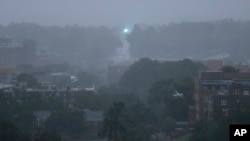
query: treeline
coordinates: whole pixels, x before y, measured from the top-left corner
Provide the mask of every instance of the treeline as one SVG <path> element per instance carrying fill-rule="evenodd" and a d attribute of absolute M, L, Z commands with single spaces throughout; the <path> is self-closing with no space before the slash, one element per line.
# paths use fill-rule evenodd
<path fill-rule="evenodd" d="M 194 59 L 199 59 L 209 57 L 221 53 L 227 53 L 231 55 L 230 58 L 237 60 L 244 60 L 249 59 L 248 52 L 250 52 L 250 22 L 241 22 L 230 20 L 221 20 L 223 21 L 211 22 L 191 22 L 173 23 L 168 25 L 156 26 L 150 26 L 144 27 L 139 25 L 135 25 L 133 31 L 127 38 L 131 46 L 131 52 L 134 57 L 140 58 L 145 57 L 163 59 L 173 59 L 191 57 Z"/>
<path fill-rule="evenodd" d="M 116 86 L 104 86 L 99 88 L 95 94 L 82 91 L 74 93 L 70 99 L 71 102 L 70 107 L 64 96 L 57 96 L 56 92 L 45 94 L 36 92 L 30 93 L 20 90 L 16 90 L 11 94 L 0 91 L 0 121 L 0 128 L 5 128 L 6 123 L 11 130 L 9 133 L 1 132 L 0 136 L 14 138 L 19 141 L 23 138 L 29 138 L 25 140 L 35 140 L 35 137 L 42 138 L 45 140 L 52 138 L 60 139 L 66 136 L 72 139 L 84 139 L 89 136 L 88 127 L 86 123 L 86 115 L 84 115 L 84 109 L 99 110 L 104 111 L 103 130 L 98 131 L 99 136 L 111 139 L 130 140 L 139 140 L 148 141 L 152 140 L 152 136 L 157 136 L 158 133 L 163 133 L 167 135 L 174 131 L 176 121 L 186 121 L 188 117 L 188 105 L 193 105 L 194 82 L 194 78 L 203 67 L 199 64 L 187 59 L 175 62 L 159 62 L 144 58 L 133 64 L 125 73 L 120 83 Z M 34 114 L 35 111 L 50 111 L 51 115 L 45 120 L 43 126 L 38 126 L 36 118 Z M 178 93 L 182 95 L 173 96 Z M 24 78 L 30 80 L 28 76 Z M 18 132 L 17 137 L 14 133 Z"/>
<path fill-rule="evenodd" d="M 69 102 L 65 99 L 69 98 L 62 94 L 58 96 L 56 92 L 44 93 L 38 92 L 34 92 L 30 93 L 23 90 L 15 90 L 11 93 L 7 93 L 1 90 L 0 91 L 0 135 L 0 140 L 13 141 L 20 141 L 24 140 L 29 141 L 54 140 L 59 140 L 67 138 L 70 140 L 91 138 L 93 133 L 87 123 L 85 109 L 100 110 L 104 111 L 115 101 L 120 98 L 116 96 L 108 94 L 108 95 L 100 94 L 102 95 L 97 95 L 83 91 L 76 92 L 70 99 L 72 99 L 71 107 L 70 109 Z M 67 95 L 71 95 L 68 92 Z"/>
<path fill-rule="evenodd" d="M 104 87 L 99 90 L 104 94 L 113 94 L 113 96 L 121 95 L 121 97 L 114 100 L 122 102 L 116 102 L 106 111 L 104 121 L 104 129 L 101 135 L 103 135 L 110 139 L 117 140 L 145 140 L 143 141 L 157 140 L 159 134 L 169 135 L 175 132 L 176 122 L 179 121 L 188 121 L 188 105 L 194 105 L 194 79 L 198 76 L 198 72 L 206 68 L 200 64 L 187 59 L 178 61 L 166 62 L 157 61 L 146 58 L 143 58 L 131 65 L 129 69 L 124 73 L 117 87 Z"/>
<path fill-rule="evenodd" d="M 164 62 L 153 60 L 147 58 L 143 58 L 131 65 L 129 69 L 124 73 L 120 80 L 119 85 L 122 89 L 126 91 L 135 93 L 140 96 L 144 98 L 148 96 L 148 91 L 155 82 L 166 79 L 171 79 L 177 82 L 180 82 L 188 78 L 189 78 L 193 79 L 198 76 L 199 71 L 207 69 L 201 64 L 188 59 L 186 59 L 178 61 L 166 61 Z"/>
<path fill-rule="evenodd" d="M 248 52 L 250 52 L 250 21 L 241 22 L 230 20 L 221 20 L 223 21 L 211 22 L 189 22 L 175 23 L 159 26 L 150 26 L 134 25 L 133 32 L 126 37 L 131 47 L 130 52 L 134 58 L 143 58 L 145 57 L 157 59 L 177 59 L 191 57 L 194 59 L 199 59 L 209 57 L 221 53 L 227 53 L 231 55 L 230 59 L 241 61 L 249 60 Z M 6 26 L 0 25 L 0 36 L 11 36 L 16 42 L 21 42 L 27 39 L 34 39 L 37 43 L 38 51 L 41 53 L 49 52 L 49 55 L 64 58 L 66 62 L 72 63 L 87 67 L 93 67 L 106 66 L 107 62 L 116 54 L 116 49 L 122 45 L 118 35 L 121 29 L 113 29 L 102 26 L 103 27 L 86 27 L 77 25 L 60 27 L 61 26 L 45 26 L 29 23 L 13 23 Z"/>
<path fill-rule="evenodd" d="M 117 97 L 119 94 L 121 97 L 113 100 L 122 102 L 116 102 L 106 111 L 104 121 L 104 128 L 101 135 L 103 135 L 110 139 L 117 140 L 142 140 L 146 141 L 158 139 L 158 134 L 162 133 L 166 135 L 173 133 L 176 126 L 177 121 L 188 121 L 188 106 L 194 104 L 193 93 L 194 95 L 194 80 L 198 74 L 199 71 L 206 68 L 200 64 L 187 59 L 171 62 L 165 62 L 155 61 L 147 58 L 143 58 L 131 65 L 129 69 L 124 73 L 117 87 L 112 86 L 110 87 L 103 87 L 99 90 L 104 94 L 111 94 Z"/>

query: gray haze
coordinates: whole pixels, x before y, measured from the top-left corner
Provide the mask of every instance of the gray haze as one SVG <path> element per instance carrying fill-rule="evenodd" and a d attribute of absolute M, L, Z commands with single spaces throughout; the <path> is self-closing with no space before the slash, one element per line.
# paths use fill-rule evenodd
<path fill-rule="evenodd" d="M 250 19 L 250 0 L 41 0 L 1 0 L 0 9 L 0 24 L 8 24 L 12 22 L 30 22 L 45 25 L 70 25 L 74 24 L 85 25 L 122 25 L 139 23 L 140 24 L 163 24 L 171 22 L 192 21 L 207 21 L 223 19 L 248 20 Z"/>

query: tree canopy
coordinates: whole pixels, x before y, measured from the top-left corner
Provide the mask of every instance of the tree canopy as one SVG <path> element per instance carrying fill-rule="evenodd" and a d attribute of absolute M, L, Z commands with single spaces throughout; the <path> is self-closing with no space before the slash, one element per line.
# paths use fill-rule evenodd
<path fill-rule="evenodd" d="M 104 116 L 103 126 L 103 130 L 100 134 L 105 136 L 110 140 L 115 140 L 113 141 L 120 140 L 126 140 L 126 136 L 128 136 L 128 131 L 126 127 L 129 121 L 128 122 L 127 116 L 124 110 L 125 110 L 125 104 L 122 102 L 116 102 L 111 105 L 109 109 L 105 114 Z"/>
<path fill-rule="evenodd" d="M 35 86 L 39 83 L 38 82 L 35 77 L 34 78 L 31 74 L 27 73 L 22 73 L 18 75 L 17 74 L 16 80 L 17 78 L 17 82 L 23 82 L 27 83 L 27 86 L 30 87 Z"/>
<path fill-rule="evenodd" d="M 164 79 L 172 79 L 179 82 L 180 81 L 188 77 L 193 78 L 198 76 L 198 72 L 201 70 L 205 69 L 204 66 L 199 63 L 186 59 L 178 61 L 164 61 L 166 62 L 155 61 L 147 58 L 143 58 L 131 65 L 129 69 L 124 73 L 119 83 L 120 87 L 127 91 L 131 91 L 139 95 L 144 98 L 147 97 L 148 91 L 149 89 L 156 81 Z"/>
<path fill-rule="evenodd" d="M 154 26 L 147 26 L 135 25 L 132 33 L 128 35 L 127 39 L 131 46 L 131 53 L 133 57 L 141 58 L 145 57 L 161 59 L 162 58 L 169 58 L 174 59 L 186 57 L 191 57 L 195 59 L 201 59 L 215 55 L 219 53 L 228 53 L 232 59 L 244 61 L 249 57 L 247 52 L 250 52 L 249 46 L 250 28 L 250 22 L 239 22 L 228 19 L 215 22 L 191 22 L 173 23 L 168 25 Z"/>

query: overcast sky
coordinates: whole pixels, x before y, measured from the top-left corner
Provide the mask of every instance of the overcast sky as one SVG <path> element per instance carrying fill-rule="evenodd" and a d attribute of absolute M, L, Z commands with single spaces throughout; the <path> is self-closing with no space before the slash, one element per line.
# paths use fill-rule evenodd
<path fill-rule="evenodd" d="M 139 23 L 148 24 L 166 24 L 170 22 L 195 21 L 211 21 L 223 19 L 248 20 L 250 19 L 250 0 L 0 0 L 0 24 L 6 25 L 12 22 L 28 22 L 37 23 L 43 25 L 71 25 L 75 24 L 82 25 L 122 25 Z"/>

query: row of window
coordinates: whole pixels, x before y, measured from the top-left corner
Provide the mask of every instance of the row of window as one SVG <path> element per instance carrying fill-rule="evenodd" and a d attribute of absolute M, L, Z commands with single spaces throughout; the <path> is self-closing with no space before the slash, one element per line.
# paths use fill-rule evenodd
<path fill-rule="evenodd" d="M 235 95 L 239 95 L 240 93 L 240 89 L 233 89 L 233 94 Z M 243 91 L 243 95 L 249 95 L 249 89 L 244 89 Z"/>
<path fill-rule="evenodd" d="M 203 89 L 206 90 L 226 90 L 228 88 L 225 86 L 205 86 L 207 85 L 203 86 Z"/>
<path fill-rule="evenodd" d="M 220 105 L 223 106 L 227 106 L 228 104 L 228 100 L 224 99 L 223 99 L 220 101 Z M 206 96 L 205 98 L 204 96 L 204 102 L 210 102 L 211 101 L 211 97 Z M 239 101 L 240 100 L 237 100 L 237 104 Z"/>
<path fill-rule="evenodd" d="M 224 86 L 203 86 L 203 89 L 206 90 L 226 90 L 226 87 Z M 235 88 L 237 89 L 233 89 L 233 91 L 232 91 L 234 95 L 239 95 L 241 91 L 239 90 L 241 89 Z M 246 87 L 243 91 L 243 95 L 249 95 L 250 94 L 250 90 L 247 88 Z"/>
<path fill-rule="evenodd" d="M 225 116 L 228 116 L 229 110 L 230 109 L 224 108 L 223 107 L 222 111 Z M 213 110 L 211 106 L 208 106 L 208 112 L 211 113 L 212 113 Z"/>

